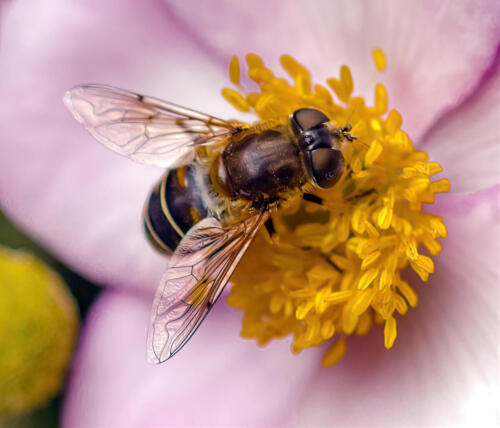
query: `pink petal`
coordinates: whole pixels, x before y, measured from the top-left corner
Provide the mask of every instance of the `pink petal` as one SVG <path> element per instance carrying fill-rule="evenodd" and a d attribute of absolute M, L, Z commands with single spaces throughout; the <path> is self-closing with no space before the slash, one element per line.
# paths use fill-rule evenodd
<path fill-rule="evenodd" d="M 163 4 L 158 1 L 102 1 L 69 2 L 62 0 L 43 2 L 24 0 L 9 3 L 2 14 L 0 68 L 0 121 L 2 152 L 0 158 L 0 205 L 16 223 L 71 266 L 98 282 L 154 289 L 165 264 L 164 259 L 156 254 L 145 240 L 141 223 L 141 209 L 150 189 L 163 171 L 135 164 L 103 148 L 77 124 L 63 105 L 62 96 L 67 89 L 77 84 L 90 82 L 107 83 L 170 99 L 177 102 L 225 116 L 233 110 L 220 98 L 219 90 L 227 81 L 226 72 L 218 69 L 209 56 L 200 50 L 165 13 Z"/>
<path fill-rule="evenodd" d="M 500 2 L 493 0 L 479 2 L 472 0 L 448 3 L 426 1 L 422 2 L 402 2 L 398 0 L 371 2 L 347 0 L 306 3 L 274 1 L 257 1 L 241 2 L 212 0 L 202 2 L 194 8 L 190 2 L 164 1 L 181 22 L 189 28 L 194 38 L 205 45 L 213 57 L 227 65 L 230 55 L 251 52 L 262 54 L 275 71 L 278 55 L 290 53 L 312 70 L 318 83 L 338 72 L 341 64 L 352 66 L 357 93 L 363 94 L 379 80 L 386 84 L 390 98 L 390 106 L 399 110 L 403 116 L 405 129 L 417 140 L 441 112 L 457 104 L 474 89 L 478 81 L 491 62 L 500 38 Z M 373 47 L 380 47 L 386 52 L 388 60 L 387 73 L 375 75 L 371 55 Z"/>
<path fill-rule="evenodd" d="M 288 341 L 277 341 L 263 349 L 258 348 L 253 341 L 238 338 L 241 314 L 220 302 L 183 350 L 172 359 L 159 367 L 146 364 L 145 344 L 146 330 L 149 317 L 150 302 L 129 295 L 107 292 L 94 306 L 84 330 L 63 410 L 63 425 L 69 428 L 115 426 L 119 427 L 244 426 L 283 426 L 303 392 L 303 387 L 321 360 L 317 350 L 311 350 L 298 356 L 290 354 Z"/>
<path fill-rule="evenodd" d="M 499 125 L 500 115 L 500 45 L 495 63 L 483 84 L 466 102 L 440 119 L 423 140 L 421 147 L 429 153 L 432 159 L 438 160 L 444 169 L 443 176 L 450 178 L 452 192 L 469 192 L 495 185 L 500 183 L 500 129 Z"/>
<path fill-rule="evenodd" d="M 443 244 L 443 252 L 437 257 L 436 270 L 428 284 L 419 284 L 416 277 L 411 278 L 419 293 L 419 305 L 404 317 L 398 317 L 398 337 L 391 351 L 384 350 L 382 329 L 378 328 L 367 337 L 349 340 L 347 353 L 344 360 L 332 370 L 320 370 L 304 394 L 294 420 L 295 426 L 382 426 L 386 427 L 407 426 L 494 426 L 497 422 L 495 389 L 498 383 L 498 363 L 499 359 L 498 338 L 498 290 L 500 242 L 500 186 L 470 197 L 447 196 L 438 208 L 448 227 L 449 237 Z"/>

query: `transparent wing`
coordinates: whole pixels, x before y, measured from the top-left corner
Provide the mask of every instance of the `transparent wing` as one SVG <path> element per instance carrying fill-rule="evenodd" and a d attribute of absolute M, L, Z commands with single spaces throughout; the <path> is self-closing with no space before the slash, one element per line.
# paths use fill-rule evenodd
<path fill-rule="evenodd" d="M 234 124 L 205 114 L 150 97 L 103 85 L 86 85 L 76 87 L 65 93 L 64 102 L 75 118 L 100 142 L 113 151 L 139 162 L 164 167 L 177 167 L 188 163 L 192 160 L 195 147 L 229 136 L 235 128 Z"/>
<path fill-rule="evenodd" d="M 199 222 L 189 230 L 175 251 L 161 280 L 153 305 L 147 346 L 149 363 L 161 363 L 171 357 L 183 347 L 201 323 L 219 296 L 248 247 L 267 217 L 267 212 L 263 211 L 226 229 L 214 218 L 207 218 Z"/>

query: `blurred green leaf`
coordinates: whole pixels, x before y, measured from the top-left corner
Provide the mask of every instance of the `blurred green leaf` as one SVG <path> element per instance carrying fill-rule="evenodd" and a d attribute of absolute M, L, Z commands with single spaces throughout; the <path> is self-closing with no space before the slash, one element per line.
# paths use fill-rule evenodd
<path fill-rule="evenodd" d="M 24 415 L 9 419 L 4 422 L 0 421 L 0 428 L 56 428 L 60 426 L 59 415 L 61 402 L 61 398 L 59 397 L 52 401 L 50 405 L 46 407 L 29 413 Z"/>

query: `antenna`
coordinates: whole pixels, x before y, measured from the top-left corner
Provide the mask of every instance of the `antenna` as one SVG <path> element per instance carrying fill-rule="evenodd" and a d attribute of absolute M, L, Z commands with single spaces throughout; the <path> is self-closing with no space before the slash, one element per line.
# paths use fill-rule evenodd
<path fill-rule="evenodd" d="M 340 131 L 343 137 L 347 139 L 347 140 L 351 142 L 358 138 L 349 133 L 350 130 L 351 132 L 352 126 L 350 123 L 347 123 Z"/>

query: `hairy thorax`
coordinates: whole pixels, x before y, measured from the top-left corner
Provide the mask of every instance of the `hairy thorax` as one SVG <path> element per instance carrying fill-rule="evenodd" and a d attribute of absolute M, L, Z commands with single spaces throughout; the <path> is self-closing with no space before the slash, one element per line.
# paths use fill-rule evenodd
<path fill-rule="evenodd" d="M 234 198 L 238 197 L 253 201 L 279 198 L 284 194 L 300 187 L 306 183 L 306 177 L 298 146 L 291 136 L 283 129 L 269 129 L 259 133 L 250 133 L 237 140 L 233 140 L 225 149 L 218 160 L 214 164 L 214 171 L 212 178 L 222 191 Z"/>

